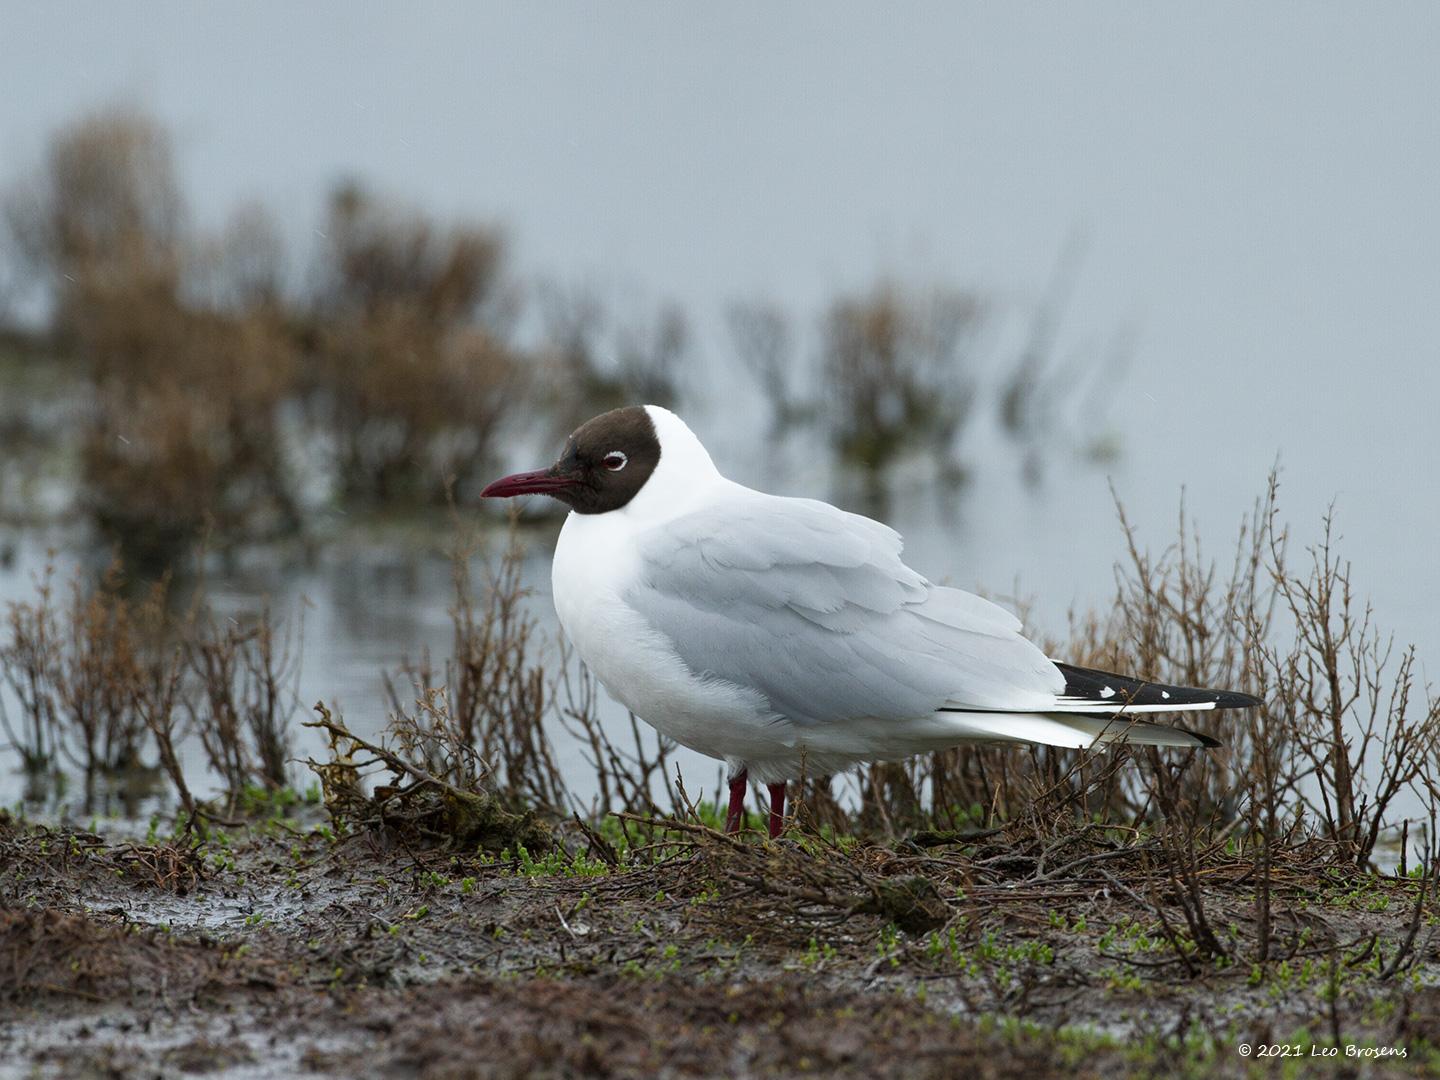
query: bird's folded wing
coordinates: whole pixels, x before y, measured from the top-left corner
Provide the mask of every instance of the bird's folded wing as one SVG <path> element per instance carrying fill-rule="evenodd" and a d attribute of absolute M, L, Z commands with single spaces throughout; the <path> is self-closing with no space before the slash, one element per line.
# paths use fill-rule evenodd
<path fill-rule="evenodd" d="M 624 599 L 670 641 L 693 672 L 759 690 L 768 698 L 775 713 L 801 724 L 863 719 L 906 719 L 926 716 L 943 706 L 1025 710 L 1044 708 L 1064 686 L 1063 676 L 1038 648 L 1020 636 L 1020 621 L 1004 609 L 967 592 L 933 585 L 901 562 L 901 537 L 885 525 L 820 502 L 747 493 L 684 516 L 640 536 L 640 574 Z"/>

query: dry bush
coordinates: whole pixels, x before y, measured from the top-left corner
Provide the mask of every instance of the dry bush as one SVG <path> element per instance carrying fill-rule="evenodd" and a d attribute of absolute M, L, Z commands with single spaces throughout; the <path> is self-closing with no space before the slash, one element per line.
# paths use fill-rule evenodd
<path fill-rule="evenodd" d="M 216 237 L 189 231 L 166 134 L 155 121 L 130 110 L 95 115 L 56 133 L 44 164 L 10 192 L 5 208 L 9 239 L 35 277 L 49 284 L 55 341 L 95 385 L 94 405 L 84 419 L 82 505 L 107 536 L 124 544 L 128 564 L 159 572 L 173 564 L 209 524 L 215 543 L 228 544 L 292 534 L 303 524 L 287 462 L 298 436 L 334 448 L 336 483 L 346 498 L 442 502 L 451 483 L 464 495 L 489 473 L 500 413 L 513 399 L 525 367 L 509 343 L 517 299 L 504 274 L 504 247 L 495 229 L 471 227 L 444 228 L 381 204 L 353 185 L 335 193 L 318 272 L 299 297 L 285 286 L 286 252 L 279 230 L 262 207 L 243 206 Z M 297 435 L 281 422 L 306 401 L 320 423 Z"/>
<path fill-rule="evenodd" d="M 77 578 L 65 604 L 56 597 L 52 572 L 45 572 L 35 602 L 10 605 L 8 638 L 0 644 L 0 664 L 21 708 L 20 733 L 8 731 L 28 771 L 55 768 L 60 754 L 84 775 L 86 810 L 94 809 L 100 782 L 143 773 L 148 730 L 133 705 L 144 675 L 142 632 L 161 602 L 156 596 L 136 606 L 123 596 L 119 567 L 112 566 L 96 589 L 84 589 Z"/>
<path fill-rule="evenodd" d="M 1222 740 L 1223 748 L 1207 752 L 1066 751 L 1049 748 L 962 748 L 931 756 L 913 769 L 914 785 L 931 790 L 937 813 L 951 821 L 1068 818 L 1141 824 L 1185 814 L 1214 824 L 1197 832 L 1240 829 L 1262 848 L 1296 836 L 1301 820 L 1313 821 L 1344 860 L 1368 865 L 1381 838 L 1402 828 L 1391 812 L 1406 791 L 1433 807 L 1440 710 L 1416 682 L 1412 651 L 1395 655 L 1351 593 L 1347 566 L 1333 553 L 1330 519 L 1306 569 L 1293 571 L 1276 504 L 1278 484 L 1274 476 L 1244 523 L 1225 573 L 1205 557 L 1182 506 L 1177 542 L 1157 555 L 1144 549 L 1121 508 L 1129 561 L 1117 568 L 1117 598 L 1110 614 L 1075 621 L 1069 643 L 1049 650 L 1081 665 L 1139 673 L 1158 682 L 1239 689 L 1263 698 L 1264 706 L 1243 712 L 1188 713 L 1186 724 Z"/>
<path fill-rule="evenodd" d="M 459 545 L 454 558 L 453 653 L 446 666 L 445 700 L 451 703 L 458 738 L 492 768 L 492 784 L 511 805 L 562 811 L 576 802 L 557 764 L 554 740 L 561 733 L 579 744 L 592 770 L 597 793 L 591 816 L 615 812 L 654 811 L 653 791 L 667 787 L 672 744 L 630 715 L 626 744 L 618 743 L 598 718 L 598 684 L 563 642 L 558 643 L 553 672 L 544 667 L 535 617 L 526 609 L 527 592 L 522 584 L 523 551 L 513 530 L 499 561 L 487 567 L 488 578 L 478 602 L 470 568 L 475 542 Z M 431 687 L 422 671 L 407 672 L 416 687 Z"/>
<path fill-rule="evenodd" d="M 1265 826 L 1259 841 L 1269 844 L 1305 815 L 1322 824 L 1321 834 L 1346 859 L 1367 866 L 1383 834 L 1401 829 L 1391 812 L 1405 791 L 1433 807 L 1440 712 L 1427 689 L 1417 684 L 1413 651 L 1396 652 L 1351 591 L 1348 566 L 1333 552 L 1331 515 L 1324 518 L 1321 541 L 1308 551 L 1308 565 L 1295 567 L 1276 503 L 1278 482 L 1273 473 L 1266 492 L 1242 529 L 1228 576 L 1222 578 L 1202 554 L 1182 511 L 1179 541 L 1158 558 L 1142 552 L 1126 519 L 1130 567 L 1121 577 L 1110 648 L 1159 681 L 1243 689 L 1261 696 L 1266 704 L 1249 714 L 1200 714 L 1195 724 L 1225 742 L 1224 751 L 1205 755 L 1186 778 L 1187 796 L 1229 822 L 1248 815 Z"/>
<path fill-rule="evenodd" d="M 985 323 L 985 307 L 976 295 L 946 288 L 907 288 L 883 279 L 864 292 L 839 296 L 830 303 L 820 323 L 820 340 L 813 365 L 804 359 L 788 315 L 781 307 L 762 299 L 733 303 L 726 314 L 729 331 L 738 359 L 759 386 L 769 417 L 769 438 L 773 442 L 803 426 L 816 421 L 840 463 L 863 474 L 870 496 L 882 496 L 887 472 L 908 453 L 922 453 L 934 459 L 946 480 L 963 477 L 956 446 L 970 417 L 978 389 L 978 336 Z"/>
<path fill-rule="evenodd" d="M 158 769 L 171 782 L 192 823 L 198 811 L 180 763 L 179 745 L 191 735 L 201 741 L 209 768 L 222 780 L 231 808 L 249 788 L 278 789 L 286 784 L 300 658 L 291 636 L 265 612 L 248 624 L 216 617 L 197 600 L 189 611 L 176 615 L 168 605 L 168 582 L 163 580 L 133 597 L 117 563 L 95 584 L 76 576 L 64 601 L 57 594 L 51 571 L 40 578 L 34 602 L 10 604 L 5 635 L 0 641 L 0 671 L 19 707 L 19 717 L 0 716 L 26 770 L 53 774 L 66 762 L 84 775 L 86 812 L 93 810 L 103 782 L 123 795 L 147 792 L 136 780 L 152 780 Z"/>
<path fill-rule="evenodd" d="M 10 604 L 7 614 L 7 637 L 0 651 L 5 680 L 18 703 L 20 714 L 18 721 L 13 722 L 0 699 L 0 714 L 10 745 L 20 755 L 22 767 L 28 775 L 42 775 L 58 770 L 60 746 L 64 733 L 61 721 L 59 695 L 55 686 L 56 657 L 61 645 L 57 614 L 54 609 L 54 577 L 49 571 L 36 583 L 37 595 L 35 602 Z"/>
<path fill-rule="evenodd" d="M 798 347 L 792 319 L 783 308 L 761 298 L 731 304 L 725 316 L 735 354 L 760 389 L 770 443 L 817 423 L 840 463 L 863 474 L 872 500 L 883 493 L 888 469 L 909 454 L 925 454 L 936 464 L 941 481 L 957 485 L 968 476 L 957 449 L 981 395 L 981 368 L 998 366 L 998 383 L 985 394 L 995 409 L 1001 431 L 1021 451 L 1023 479 L 1033 486 L 1041 481 L 1046 457 L 1059 451 L 1092 462 L 1111 461 L 1118 452 L 1118 435 L 1105 425 L 1128 354 L 1127 339 L 1119 334 L 1107 357 L 1087 348 L 1070 357 L 1058 356 L 1059 331 L 1078 265 L 1074 248 L 1067 250 L 1014 356 L 997 355 L 992 333 L 998 322 L 982 296 L 953 289 L 906 287 L 882 279 L 865 291 L 834 298 L 820 322 L 820 344 L 811 356 Z"/>
<path fill-rule="evenodd" d="M 552 694 L 560 727 L 582 747 L 582 755 L 592 771 L 596 793 L 588 812 L 593 819 L 608 813 L 657 813 L 661 811 L 655 800 L 657 789 L 667 791 L 669 812 L 678 813 L 681 808 L 678 791 L 671 778 L 674 742 L 629 712 L 625 729 L 614 736 L 600 720 L 597 702 L 599 683 L 563 641 L 556 662 L 562 673 Z"/>
<path fill-rule="evenodd" d="M 117 594 L 120 585 L 118 569 L 113 567 L 99 587 L 88 594 L 77 585 L 73 586 L 64 634 L 72 644 L 64 664 L 55 671 L 55 688 L 86 773 L 88 793 L 98 773 L 119 773 L 138 766 L 146 728 L 131 706 L 140 675 L 140 644 L 130 604 Z"/>
<path fill-rule="evenodd" d="M 413 709 L 390 684 L 394 744 L 433 775 L 465 790 L 491 790 L 511 809 L 534 808 L 559 815 L 575 808 L 576 800 L 558 765 L 555 739 L 562 736 L 578 743 L 593 772 L 597 795 L 589 810 L 592 816 L 621 811 L 655 811 L 652 792 L 666 786 L 672 744 L 631 716 L 625 745 L 618 743 L 598 719 L 598 684 L 563 642 L 557 643 L 554 668 L 546 668 L 543 643 L 522 582 L 524 553 L 513 527 L 500 558 L 487 564 L 485 582 L 478 589 L 471 568 L 481 544 L 474 534 L 461 534 L 452 555 L 452 652 L 438 673 L 426 660 L 404 665 L 401 675 L 414 692 Z"/>
<path fill-rule="evenodd" d="M 1440 745 L 1440 706 L 1428 687 L 1418 684 L 1413 646 L 1396 653 L 1393 640 L 1375 627 L 1369 605 L 1360 605 L 1352 592 L 1349 566 L 1333 551 L 1333 518 L 1327 513 L 1321 541 L 1309 550 L 1309 566 L 1298 573 L 1287 568 L 1283 535 L 1271 530 L 1271 564 L 1277 593 L 1295 633 L 1288 650 L 1272 646 L 1261 653 L 1273 690 L 1274 706 L 1289 723 L 1290 773 L 1310 777 L 1299 794 L 1324 827 L 1324 834 L 1359 865 L 1369 863 L 1384 830 L 1396 827 L 1389 813 L 1397 798 L 1408 791 L 1427 799 L 1433 811 L 1437 794 L 1436 758 Z"/>
<path fill-rule="evenodd" d="M 320 718 L 306 725 L 322 729 L 329 742 L 328 760 L 306 762 L 320 780 L 327 809 L 341 830 L 379 832 L 407 843 L 454 845 L 497 852 L 521 844 L 532 852 L 549 848 L 552 839 L 543 818 L 555 819 L 566 815 L 571 798 L 556 762 L 548 724 L 552 717 L 551 681 L 534 654 L 538 644 L 535 619 L 525 608 L 520 578 L 521 552 L 513 537 L 502 558 L 492 566 L 484 593 L 477 597 L 469 565 L 478 550 L 478 540 L 467 532 L 459 537 L 452 556 L 455 601 L 452 607 L 453 654 L 438 672 L 426 657 L 403 664 L 399 681 L 412 691 L 407 701 L 394 680 L 386 679 L 392 713 L 382 735 L 372 742 L 355 734 L 322 703 L 315 706 Z"/>
<path fill-rule="evenodd" d="M 511 301 L 503 276 L 504 244 L 500 234 L 492 228 L 468 226 L 442 229 L 420 215 L 380 201 L 356 183 L 346 183 L 333 192 L 326 238 L 329 242 L 324 269 L 327 280 L 322 302 L 337 311 L 366 315 L 391 307 L 413 307 L 437 323 L 462 323 L 478 317 L 501 322 L 508 318 Z"/>
<path fill-rule="evenodd" d="M 199 737 L 210 769 L 224 782 L 230 814 L 249 788 L 277 791 L 288 785 L 292 719 L 299 712 L 298 686 L 300 655 L 293 636 L 287 629 L 277 627 L 267 608 L 252 620 L 221 619 L 208 612 L 193 612 L 186 620 L 181 646 L 192 680 L 180 702 L 189 718 L 188 729 Z"/>
<path fill-rule="evenodd" d="M 516 298 L 504 275 L 504 246 L 496 230 L 465 225 L 444 230 L 417 214 L 407 214 L 379 202 L 356 186 L 345 186 L 332 197 L 324 258 L 315 297 L 315 360 L 313 396 L 334 443 L 341 491 L 350 499 L 444 502 L 451 488 L 466 494 L 493 464 L 493 446 L 502 416 L 520 385 L 525 368 L 509 340 Z"/>
<path fill-rule="evenodd" d="M 258 311 L 277 311 L 285 304 L 286 246 L 280 227 L 266 207 L 256 203 L 246 203 L 232 212 L 221 231 L 213 237 L 202 237 L 193 245 L 184 288 L 186 299 L 198 309 L 238 315 Z"/>
<path fill-rule="evenodd" d="M 181 763 L 179 745 L 185 734 L 182 705 L 187 692 L 185 646 L 167 632 L 169 613 L 164 604 L 164 593 L 157 588 L 140 612 L 145 649 L 134 694 L 134 708 L 154 742 L 161 770 L 172 786 L 186 815 L 187 828 L 197 820 L 200 811 Z"/>
<path fill-rule="evenodd" d="M 613 812 L 658 812 L 652 793 L 666 784 L 672 744 L 653 735 L 631 716 L 629 745 L 620 745 L 600 722 L 596 707 L 597 684 L 562 644 L 558 657 L 558 676 L 544 666 L 535 616 L 529 612 L 521 577 L 523 554 L 513 530 L 504 552 L 488 565 L 485 583 L 477 589 L 470 567 L 480 548 L 474 535 L 462 535 L 453 552 L 453 651 L 439 670 L 427 658 L 403 664 L 399 679 L 387 681 L 392 716 L 378 742 L 358 737 L 321 705 L 316 723 L 331 740 L 328 761 L 307 763 L 320 778 L 331 815 L 345 828 L 377 829 L 414 842 L 480 845 L 495 852 L 521 841 L 533 851 L 552 842 L 543 821 L 558 821 L 581 809 L 557 762 L 556 736 L 576 740 L 594 772 L 597 796 L 586 812 L 592 820 Z M 382 783 L 373 783 L 377 767 L 390 774 Z"/>
<path fill-rule="evenodd" d="M 306 723 L 326 733 L 329 752 L 326 762 L 306 761 L 320 781 L 325 805 L 340 832 L 378 833 L 406 844 L 431 844 L 496 853 L 521 847 L 532 853 L 550 849 L 552 832 L 543 818 L 555 816 L 532 807 L 513 809 L 513 801 L 500 797 L 488 783 L 489 769 L 469 744 L 460 741 L 441 690 L 426 691 L 414 710 L 396 711 L 379 742 L 356 736 L 320 702 L 314 707 L 320 719 Z M 374 783 L 379 766 L 389 775 L 382 783 Z"/>
<path fill-rule="evenodd" d="M 447 761 L 466 764 L 454 781 L 478 786 L 481 777 L 474 767 L 483 761 L 489 787 L 510 805 L 545 808 L 563 812 L 569 803 L 565 781 L 556 764 L 549 726 L 553 708 L 552 682 L 537 654 L 540 645 L 536 618 L 527 608 L 521 577 L 523 553 L 513 532 L 499 562 L 487 565 L 488 580 L 478 596 L 470 565 L 480 545 L 474 534 L 462 534 L 452 554 L 453 603 L 450 611 L 453 629 L 452 654 L 438 674 L 426 662 L 406 664 L 401 676 L 413 688 L 421 722 L 417 722 L 392 688 L 391 696 L 400 731 L 413 728 L 414 734 L 405 736 L 414 746 L 440 746 Z"/>

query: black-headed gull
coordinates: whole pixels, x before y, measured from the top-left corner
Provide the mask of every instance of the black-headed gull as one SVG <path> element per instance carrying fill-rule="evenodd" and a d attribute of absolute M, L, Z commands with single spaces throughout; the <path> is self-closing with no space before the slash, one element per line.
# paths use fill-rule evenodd
<path fill-rule="evenodd" d="M 571 434 L 558 461 L 547 469 L 505 477 L 484 488 L 486 498 L 544 492 L 571 507 L 552 560 L 553 597 L 562 627 L 582 659 L 614 698 L 676 742 L 725 762 L 729 771 L 729 832 L 739 828 L 746 784 L 751 776 L 769 786 L 771 836 L 782 826 L 786 782 L 802 775 L 829 775 L 864 762 L 899 759 L 972 741 L 1006 741 L 1076 747 L 1114 741 L 1183 747 L 1215 746 L 1206 736 L 1136 718 L 1141 714 L 1255 706 L 1259 700 L 1240 693 L 1169 686 L 1054 662 L 1021 634 L 1021 621 L 1000 606 L 965 591 L 933 584 L 903 563 L 900 534 L 883 524 L 815 500 L 767 495 L 724 478 L 697 437 L 675 414 L 652 404 L 618 409 L 593 418 Z"/>

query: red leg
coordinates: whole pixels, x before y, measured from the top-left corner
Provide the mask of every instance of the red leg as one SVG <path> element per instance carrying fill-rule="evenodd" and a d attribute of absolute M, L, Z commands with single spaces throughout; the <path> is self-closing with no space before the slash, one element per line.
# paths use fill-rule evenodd
<path fill-rule="evenodd" d="M 743 819 L 743 807 L 746 790 L 748 783 L 748 771 L 743 769 L 729 780 L 729 806 L 725 830 L 727 834 L 738 833 Z"/>
<path fill-rule="evenodd" d="M 768 785 L 770 800 L 769 829 L 769 835 L 772 839 L 778 837 L 783 829 L 785 804 L 787 785 L 783 782 Z"/>

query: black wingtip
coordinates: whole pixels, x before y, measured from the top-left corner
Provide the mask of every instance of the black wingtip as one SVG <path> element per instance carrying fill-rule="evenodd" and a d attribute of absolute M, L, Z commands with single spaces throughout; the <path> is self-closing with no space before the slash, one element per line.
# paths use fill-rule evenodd
<path fill-rule="evenodd" d="M 1242 709 L 1259 707 L 1263 704 L 1263 700 L 1256 696 L 1236 691 L 1218 691 L 1216 698 L 1216 709 L 1223 709 L 1238 708 Z"/>
<path fill-rule="evenodd" d="M 1216 749 L 1224 745 L 1221 741 L 1206 734 L 1187 728 L 1182 728 L 1187 734 L 1194 738 L 1199 742 L 1202 749 Z"/>
<path fill-rule="evenodd" d="M 1147 681 L 1098 669 L 1092 669 L 1056 662 L 1056 666 L 1066 678 L 1065 694 L 1069 697 L 1095 701 L 1097 705 L 1114 706 L 1122 704 L 1156 706 L 1212 705 L 1216 709 L 1238 709 L 1253 708 L 1262 704 L 1261 699 L 1243 692 L 1173 685 Z"/>

